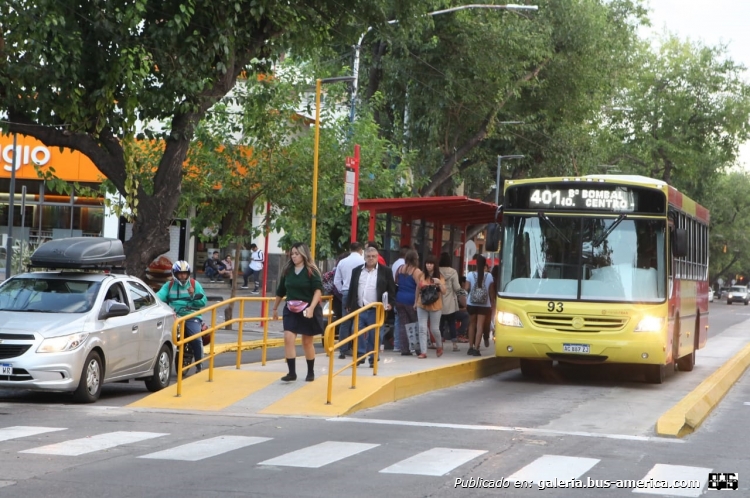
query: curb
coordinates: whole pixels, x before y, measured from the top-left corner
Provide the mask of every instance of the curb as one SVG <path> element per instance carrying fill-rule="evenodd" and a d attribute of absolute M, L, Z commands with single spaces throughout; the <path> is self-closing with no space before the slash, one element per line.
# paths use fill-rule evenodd
<path fill-rule="evenodd" d="M 367 377 L 358 378 L 357 389 L 351 389 L 349 378 L 337 376 L 334 380 L 334 393 L 331 406 L 325 403 L 327 387 L 327 382 L 312 382 L 260 411 L 260 414 L 337 417 L 350 415 L 358 411 L 476 380 L 520 367 L 518 359 L 512 358 L 490 357 L 477 360 L 470 360 L 444 367 L 439 367 L 391 377 Z"/>
<path fill-rule="evenodd" d="M 674 437 L 682 437 L 695 431 L 718 404 L 750 365 L 750 344 L 741 350 L 707 378 L 698 386 L 659 418 L 656 424 L 656 433 L 661 436 Z"/>

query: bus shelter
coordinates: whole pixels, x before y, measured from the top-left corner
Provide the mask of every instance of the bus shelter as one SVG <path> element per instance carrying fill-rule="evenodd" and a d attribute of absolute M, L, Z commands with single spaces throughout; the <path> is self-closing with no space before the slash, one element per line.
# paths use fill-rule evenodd
<path fill-rule="evenodd" d="M 398 252 L 400 246 L 411 246 L 413 242 L 418 245 L 422 257 L 431 252 L 438 258 L 445 243 L 451 242 L 451 254 L 456 255 L 453 249 L 460 239 L 460 265 L 464 265 L 467 230 L 470 226 L 495 222 L 497 205 L 463 196 L 444 196 L 437 197 L 392 198 L 374 199 L 360 199 L 358 205 L 359 211 L 369 211 L 369 221 L 368 240 L 375 240 L 378 221 L 385 221 L 384 238 L 384 250 L 388 251 L 389 260 L 394 261 L 392 251 Z M 391 244 L 395 240 L 399 240 L 398 244 Z M 415 234 L 416 227 L 420 235 Z"/>

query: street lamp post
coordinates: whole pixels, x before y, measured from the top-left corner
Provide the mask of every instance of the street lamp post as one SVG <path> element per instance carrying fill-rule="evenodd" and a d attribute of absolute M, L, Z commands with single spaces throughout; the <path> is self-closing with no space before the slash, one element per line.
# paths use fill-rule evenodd
<path fill-rule="evenodd" d="M 537 11 L 539 6 L 533 5 L 526 5 L 512 4 L 500 5 L 478 4 L 469 4 L 435 11 L 427 13 L 426 16 L 434 16 L 463 10 L 476 9 L 506 10 L 515 11 Z M 352 91 L 350 111 L 350 121 L 354 122 L 355 116 L 356 98 L 358 87 L 358 82 L 361 46 L 364 38 L 372 29 L 372 25 L 363 32 L 355 46 L 355 51 L 352 74 Z M 400 21 L 396 19 L 387 22 L 388 25 L 396 24 Z"/>
<path fill-rule="evenodd" d="M 496 206 L 499 205 L 499 197 L 500 191 L 502 187 L 501 182 L 502 177 L 501 170 L 501 164 L 503 159 L 521 159 L 525 157 L 524 155 L 498 155 L 497 158 L 496 184 L 495 201 Z"/>
<path fill-rule="evenodd" d="M 323 84 L 354 81 L 352 76 L 346 76 L 342 77 L 336 77 L 316 79 L 316 102 L 315 125 L 314 151 L 313 180 L 312 218 L 311 229 L 311 244 L 310 249 L 313 262 L 315 259 L 317 210 L 318 169 L 319 146 L 320 126 L 320 110 L 321 88 Z"/>

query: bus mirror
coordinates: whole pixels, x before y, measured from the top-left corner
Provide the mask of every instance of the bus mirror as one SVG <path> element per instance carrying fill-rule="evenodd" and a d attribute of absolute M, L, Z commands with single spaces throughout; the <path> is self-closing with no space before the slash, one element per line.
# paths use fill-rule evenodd
<path fill-rule="evenodd" d="M 673 235 L 673 241 L 672 252 L 675 257 L 683 257 L 687 256 L 688 252 L 688 241 L 687 230 L 680 228 L 675 228 Z"/>
<path fill-rule="evenodd" d="M 485 251 L 490 252 L 496 252 L 499 250 L 499 246 L 501 234 L 501 225 L 496 223 L 488 224 L 485 245 Z"/>

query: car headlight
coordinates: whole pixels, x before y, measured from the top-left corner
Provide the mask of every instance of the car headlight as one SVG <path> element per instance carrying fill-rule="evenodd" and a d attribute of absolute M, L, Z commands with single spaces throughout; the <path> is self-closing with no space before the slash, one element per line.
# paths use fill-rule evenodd
<path fill-rule="evenodd" d="M 515 314 L 501 311 L 497 313 L 497 318 L 498 322 L 502 325 L 514 327 L 523 327 L 520 318 Z"/>
<path fill-rule="evenodd" d="M 733 296 L 732 292 L 731 294 L 730 292 L 727 296 L 728 298 L 732 298 Z"/>
<path fill-rule="evenodd" d="M 642 318 L 633 332 L 658 332 L 662 330 L 664 322 L 664 319 L 651 316 L 647 316 Z"/>
<path fill-rule="evenodd" d="M 69 351 L 73 351 L 82 345 L 85 341 L 89 334 L 87 333 L 78 333 L 69 335 L 45 339 L 40 345 L 37 350 L 38 353 L 53 353 Z"/>

